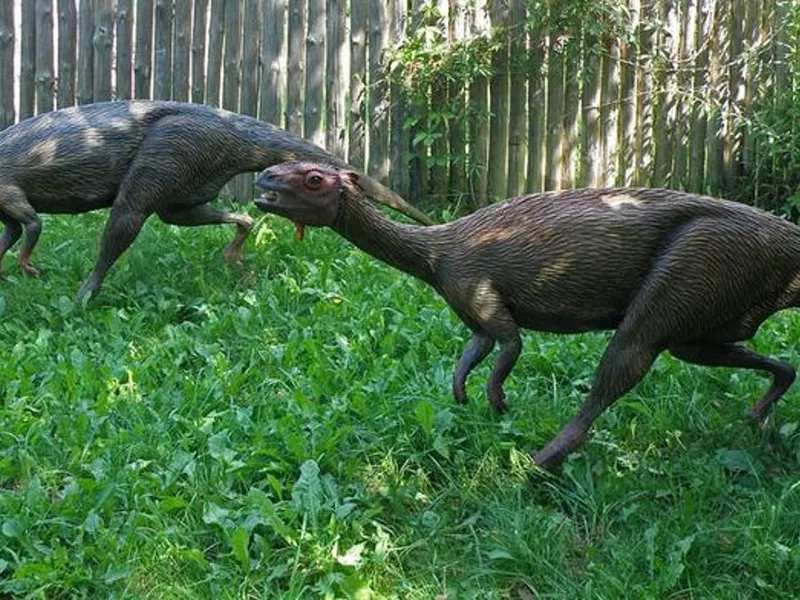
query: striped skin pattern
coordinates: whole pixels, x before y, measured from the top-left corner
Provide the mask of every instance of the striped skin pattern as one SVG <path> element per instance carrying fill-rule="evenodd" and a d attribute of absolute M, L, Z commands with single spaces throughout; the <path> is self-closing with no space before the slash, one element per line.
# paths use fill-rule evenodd
<path fill-rule="evenodd" d="M 466 403 L 465 383 L 467 375 L 499 343 L 500 350 L 487 384 L 487 397 L 496 411 L 506 411 L 502 386 L 521 352 L 520 328 L 563 333 L 610 329 L 616 330 L 597 368 L 593 386 L 584 405 L 547 446 L 534 455 L 535 464 L 553 470 L 584 440 L 591 424 L 611 403 L 632 388 L 644 376 L 659 353 L 666 350 L 678 358 L 696 364 L 760 369 L 772 375 L 772 385 L 748 413 L 757 424 L 764 424 L 770 408 L 794 381 L 795 369 L 783 362 L 757 354 L 740 343 L 752 337 L 764 320 L 778 310 L 798 305 L 800 294 L 800 229 L 787 221 L 746 205 L 663 189 L 612 188 L 540 193 L 507 200 L 446 224 L 426 228 L 393 222 L 366 201 L 357 173 L 311 163 L 295 162 L 272 166 L 259 176 L 256 184 L 267 191 L 256 203 L 260 208 L 302 224 L 328 226 L 371 255 L 434 286 L 473 333 L 452 377 L 455 400 Z"/>
<path fill-rule="evenodd" d="M 154 213 L 167 223 L 188 226 L 228 223 L 237 226 L 236 235 L 223 254 L 228 262 L 239 263 L 242 246 L 254 224 L 249 216 L 215 209 L 208 206 L 228 180 L 238 173 L 258 171 L 272 164 L 299 158 L 322 160 L 344 166 L 335 156 L 306 140 L 254 118 L 198 104 L 139 100 L 90 104 L 42 114 L 0 132 L 0 218 L 6 226 L 0 241 L 0 261 L 26 230 L 19 260 L 23 271 L 31 276 L 39 273 L 29 260 L 42 228 L 38 213 L 81 213 L 102 208 L 111 208 L 95 268 L 78 292 L 78 300 L 96 294 L 108 270 L 134 240 L 147 218 Z M 425 216 L 375 180 L 362 175 L 372 197 L 424 223 L 431 223 Z"/>

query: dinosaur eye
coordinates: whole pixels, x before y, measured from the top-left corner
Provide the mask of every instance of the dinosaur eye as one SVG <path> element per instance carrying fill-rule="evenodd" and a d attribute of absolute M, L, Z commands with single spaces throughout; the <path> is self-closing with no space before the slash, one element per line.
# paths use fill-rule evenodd
<path fill-rule="evenodd" d="M 311 189 L 317 189 L 321 187 L 323 179 L 320 175 L 313 173 L 306 178 L 306 185 Z"/>

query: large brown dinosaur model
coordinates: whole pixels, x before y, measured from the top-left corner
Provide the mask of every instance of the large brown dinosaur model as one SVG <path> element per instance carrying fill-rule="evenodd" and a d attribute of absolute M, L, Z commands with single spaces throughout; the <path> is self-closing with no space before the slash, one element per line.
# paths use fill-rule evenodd
<path fill-rule="evenodd" d="M 155 212 L 164 222 L 187 226 L 226 223 L 237 225 L 236 235 L 223 254 L 229 262 L 238 262 L 242 246 L 254 223 L 250 216 L 217 210 L 207 205 L 231 177 L 239 173 L 257 171 L 276 163 L 301 158 L 321 160 L 344 166 L 337 158 L 310 142 L 257 119 L 203 105 L 162 101 L 123 101 L 92 104 L 60 110 L 31 118 L 0 132 L 0 218 L 6 226 L 0 241 L 0 260 L 26 230 L 19 258 L 22 270 L 29 275 L 39 274 L 29 259 L 42 229 L 38 213 L 81 213 L 111 206 L 96 266 L 77 294 L 78 300 L 96 294 L 108 270 L 133 241 L 147 218 Z M 431 222 L 421 213 L 373 179 L 361 177 L 372 197 L 423 223 Z"/>
<path fill-rule="evenodd" d="M 466 402 L 465 379 L 499 341 L 500 351 L 488 382 L 488 397 L 496 411 L 506 410 L 502 386 L 521 352 L 520 328 L 563 333 L 616 329 L 600 362 L 588 399 L 575 417 L 533 459 L 541 467 L 553 469 L 584 440 L 591 424 L 609 405 L 637 384 L 663 349 L 684 361 L 704 365 L 757 369 L 773 374 L 773 384 L 748 413 L 756 423 L 764 425 L 770 408 L 794 381 L 795 371 L 789 364 L 760 355 L 739 343 L 753 336 L 762 322 L 779 309 L 800 305 L 800 227 L 746 205 L 685 193 L 656 189 L 592 189 L 534 194 L 497 204 L 443 225 L 420 227 L 395 223 L 365 201 L 359 174 L 315 164 L 294 162 L 270 167 L 257 177 L 257 185 L 268 192 L 255 202 L 263 211 L 280 215 L 302 224 L 330 227 L 366 252 L 432 285 L 474 332 L 452 377 L 456 401 Z"/>

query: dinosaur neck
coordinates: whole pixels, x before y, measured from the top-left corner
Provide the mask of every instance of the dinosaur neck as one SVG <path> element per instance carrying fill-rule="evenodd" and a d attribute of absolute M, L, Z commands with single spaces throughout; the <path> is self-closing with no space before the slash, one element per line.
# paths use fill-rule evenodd
<path fill-rule="evenodd" d="M 255 171 L 263 169 L 277 163 L 294 160 L 301 158 L 312 160 L 316 159 L 328 164 L 339 166 L 346 166 L 339 159 L 307 140 L 263 121 L 244 115 L 229 113 L 228 118 L 239 134 L 252 145 L 250 148 L 252 164 L 248 165 L 249 169 Z"/>
<path fill-rule="evenodd" d="M 341 202 L 341 207 L 332 228 L 365 252 L 394 267 L 418 278 L 434 286 L 434 264 L 438 254 L 437 247 L 437 232 L 441 228 L 409 225 L 394 221 L 387 217 L 365 199 L 352 197 L 344 193 Z"/>

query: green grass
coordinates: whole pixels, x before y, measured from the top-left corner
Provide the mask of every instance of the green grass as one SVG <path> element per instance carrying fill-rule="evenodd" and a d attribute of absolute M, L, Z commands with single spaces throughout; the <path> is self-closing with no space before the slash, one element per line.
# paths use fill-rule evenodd
<path fill-rule="evenodd" d="M 763 438 L 742 417 L 769 382 L 758 373 L 693 367 L 662 356 L 644 382 L 600 418 L 590 440 L 555 479 L 532 479 L 527 454 L 543 445 L 579 407 L 609 335 L 562 336 L 526 333 L 524 353 L 506 387 L 511 412 L 494 417 L 483 392 L 488 363 L 470 378 L 471 404 L 457 407 L 450 397 L 450 374 L 469 334 L 438 296 L 424 285 L 373 260 L 328 231 L 311 230 L 303 243 L 295 242 L 290 224 L 269 218 L 248 243 L 244 271 L 227 268 L 220 252 L 232 235 L 231 228 L 177 229 L 153 220 L 110 275 L 99 296 L 84 312 L 70 300 L 92 266 L 105 214 L 48 219 L 35 259 L 46 271 L 43 280 L 24 280 L 10 255 L 0 297 L 0 595 L 38 598 L 517 598 L 796 598 L 800 587 L 800 392 L 796 385 L 778 407 L 773 435 Z M 787 312 L 770 319 L 755 341 L 756 348 L 799 365 L 800 315 Z"/>

